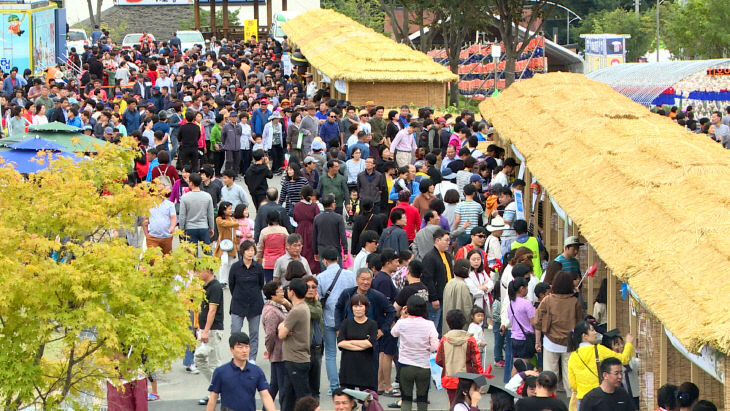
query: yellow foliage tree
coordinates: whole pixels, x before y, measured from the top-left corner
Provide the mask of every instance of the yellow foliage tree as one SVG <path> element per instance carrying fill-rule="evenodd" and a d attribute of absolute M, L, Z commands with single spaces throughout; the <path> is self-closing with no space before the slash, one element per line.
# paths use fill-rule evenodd
<path fill-rule="evenodd" d="M 184 243 L 170 255 L 162 256 L 159 249 L 149 249 L 142 255 L 140 249 L 129 246 L 121 233 L 132 228 L 136 220 L 164 198 L 155 186 L 140 185 L 133 187 L 124 184 L 135 154 L 131 141 L 125 139 L 122 144 L 99 147 L 99 154 L 75 165 L 69 158 L 50 162 L 48 170 L 23 177 L 11 167 L 0 167 L 0 312 L 0 409 L 17 410 L 31 405 L 48 410 L 76 404 L 85 392 L 101 396 L 104 380 L 136 379 L 141 370 L 167 369 L 195 340 L 189 329 L 189 310 L 198 307 L 203 294 L 195 272 L 203 268 L 215 268 L 216 261 L 210 257 L 196 258 L 192 246 Z"/>

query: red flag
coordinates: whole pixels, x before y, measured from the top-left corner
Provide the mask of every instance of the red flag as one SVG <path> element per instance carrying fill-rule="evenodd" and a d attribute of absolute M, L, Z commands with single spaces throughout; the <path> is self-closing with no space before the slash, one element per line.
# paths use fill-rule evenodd
<path fill-rule="evenodd" d="M 483 369 L 484 373 L 483 375 L 488 379 L 491 379 L 495 377 L 492 373 L 492 365 L 490 364 L 489 363 L 484 371 Z"/>
<path fill-rule="evenodd" d="M 596 273 L 597 269 L 597 263 L 594 263 L 589 269 L 586 275 L 586 277 L 594 277 Z"/>

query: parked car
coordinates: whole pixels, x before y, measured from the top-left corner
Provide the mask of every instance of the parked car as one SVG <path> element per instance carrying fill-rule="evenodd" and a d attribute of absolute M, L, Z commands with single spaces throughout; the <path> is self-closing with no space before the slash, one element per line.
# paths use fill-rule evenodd
<path fill-rule="evenodd" d="M 70 29 L 67 34 L 67 42 L 66 40 L 67 53 L 70 52 L 71 48 L 75 48 L 75 49 L 79 54 L 83 53 L 83 47 L 86 45 L 90 45 L 90 40 L 86 32 L 82 29 Z"/>
<path fill-rule="evenodd" d="M 177 31 L 177 36 L 181 41 L 182 52 L 183 51 L 190 49 L 196 44 L 201 46 L 204 53 L 206 50 L 206 42 L 201 32 L 196 30 L 191 30 L 189 31 Z"/>
<path fill-rule="evenodd" d="M 132 49 L 134 45 L 141 45 L 140 39 L 144 33 L 130 33 L 125 36 L 122 42 L 122 49 Z M 152 34 L 148 33 L 148 34 L 154 42 L 156 40 Z"/>

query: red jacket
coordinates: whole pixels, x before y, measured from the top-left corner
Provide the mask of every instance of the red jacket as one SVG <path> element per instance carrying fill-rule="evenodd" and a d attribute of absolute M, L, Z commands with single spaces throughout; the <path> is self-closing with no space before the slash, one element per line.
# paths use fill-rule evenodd
<path fill-rule="evenodd" d="M 421 221 L 419 210 L 415 207 L 411 205 L 407 202 L 401 202 L 396 205 L 391 211 L 391 216 L 393 211 L 393 210 L 400 209 L 404 210 L 407 220 L 406 224 L 404 228 L 407 234 L 409 242 L 413 241 L 417 232 L 420 227 Z M 393 224 L 389 219 L 388 226 L 389 227 Z"/>
<path fill-rule="evenodd" d="M 473 336 L 469 336 L 467 342 L 465 364 L 465 372 L 469 373 L 486 374 L 481 365 L 481 357 L 476 340 Z M 450 389 L 457 389 L 459 378 L 445 375 L 446 371 L 445 362 L 444 343 L 448 335 L 444 335 L 440 341 L 435 360 L 436 364 L 442 367 L 442 374 L 441 381 L 443 388 Z"/>

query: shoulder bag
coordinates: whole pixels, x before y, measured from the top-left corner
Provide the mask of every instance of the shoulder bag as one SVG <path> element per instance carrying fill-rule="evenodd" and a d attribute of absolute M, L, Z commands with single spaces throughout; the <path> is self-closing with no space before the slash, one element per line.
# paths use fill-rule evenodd
<path fill-rule="evenodd" d="M 328 288 L 324 295 L 320 299 L 320 301 L 323 307 L 326 305 L 327 300 L 329 297 L 343 269 L 344 268 L 340 268 L 336 274 L 331 284 Z"/>
<path fill-rule="evenodd" d="M 520 323 L 515 314 L 513 308 L 511 301 L 509 307 L 513 315 L 515 322 L 517 323 L 525 338 L 526 343 L 529 349 L 529 354 L 530 352 L 532 357 L 535 353 L 536 338 L 534 332 L 530 333 L 526 332 L 522 325 Z"/>

